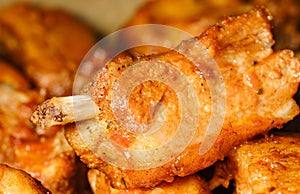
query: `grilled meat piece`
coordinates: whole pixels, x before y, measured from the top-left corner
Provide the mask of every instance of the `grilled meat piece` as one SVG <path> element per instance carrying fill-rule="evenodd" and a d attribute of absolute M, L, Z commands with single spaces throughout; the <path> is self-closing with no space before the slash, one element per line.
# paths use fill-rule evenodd
<path fill-rule="evenodd" d="M 50 194 L 51 192 L 44 188 L 40 182 L 36 180 L 24 171 L 15 169 L 6 165 L 0 164 L 0 192 L 3 193 L 24 193 L 24 192 L 28 194 L 46 194 L 46 193 Z"/>
<path fill-rule="evenodd" d="M 34 125 L 30 123 L 29 118 L 32 112 L 35 108 L 37 104 L 44 100 L 44 97 L 40 95 L 37 91 L 31 90 L 24 90 L 19 88 L 15 88 L 11 86 L 4 83 L 0 83 L 0 90 L 2 95 L 0 97 L 0 124 L 1 130 L 4 134 L 8 134 L 13 136 L 17 138 L 26 139 L 35 139 L 37 136 Z"/>
<path fill-rule="evenodd" d="M 273 29 L 276 42 L 275 47 L 276 50 L 287 48 L 291 49 L 298 53 L 300 50 L 300 34 L 298 29 L 300 24 L 299 18 L 300 16 L 300 2 L 296 0 L 252 0 L 248 2 L 252 5 L 263 5 L 267 7 L 270 11 L 274 17 L 273 23 L 271 24 L 275 27 Z"/>
<path fill-rule="evenodd" d="M 120 189 L 116 189 L 110 186 L 110 182 L 106 175 L 98 170 L 94 169 L 90 169 L 88 175 L 89 181 L 93 191 L 96 194 L 104 193 L 115 194 L 120 194 L 124 193 L 129 194 L 180 194 L 184 193 L 193 194 L 209 194 L 208 186 L 206 182 L 196 174 L 185 177 L 176 177 L 172 183 L 162 183 L 154 188 L 146 189 L 142 188 L 125 190 Z"/>
<path fill-rule="evenodd" d="M 283 133 L 265 137 L 247 142 L 233 149 L 225 162 L 221 162 L 216 165 L 216 172 L 214 177 L 210 182 L 211 189 L 219 184 L 227 185 L 228 180 L 232 179 L 235 181 L 236 193 L 300 193 L 300 183 L 299 179 L 300 173 L 300 135 L 295 133 Z"/>
<path fill-rule="evenodd" d="M 41 137 L 35 140 L 27 140 L 17 139 L 13 137 L 10 137 L 9 145 L 11 152 L 5 152 L 5 157 L 2 163 L 8 164 L 16 168 L 21 169 L 25 171 L 38 180 L 48 189 L 53 193 L 72 193 L 81 192 L 77 186 L 78 186 L 79 181 L 84 182 L 84 177 L 79 171 L 79 165 L 76 159 L 75 154 L 71 147 L 68 144 L 65 139 L 62 130 L 54 136 L 50 138 L 45 138 Z"/>
<path fill-rule="evenodd" d="M 38 180 L 42 182 L 43 185 L 53 193 L 75 193 L 77 183 L 76 177 L 78 174 L 78 162 L 74 152 L 65 139 L 62 131 L 59 126 L 49 129 L 52 137 L 41 137 L 36 134 L 36 128 L 29 120 L 29 118 L 36 105 L 41 102 L 44 98 L 40 96 L 37 92 L 30 90 L 25 90 L 17 89 L 5 84 L 1 83 L 0 86 L 1 95 L 0 100 L 0 140 L 1 144 L 0 151 L 0 162 L 25 171 Z M 83 176 L 79 178 L 84 179 Z"/>
<path fill-rule="evenodd" d="M 269 9 L 274 18 L 272 24 L 274 27 L 274 34 L 276 42 L 275 47 L 276 50 L 280 49 L 289 48 L 293 50 L 300 50 L 300 34 L 298 29 L 300 12 L 300 3 L 296 0 L 235 0 L 233 1 L 229 0 L 225 1 L 191 0 L 180 0 L 175 2 L 171 0 L 162 0 L 160 1 L 147 1 L 144 5 L 140 7 L 132 17 L 124 26 L 127 27 L 142 24 L 161 24 L 175 27 L 185 31 L 194 36 L 201 34 L 205 30 L 216 22 L 225 15 L 234 15 L 243 13 L 252 9 L 258 5 L 263 5 Z M 135 48 L 131 51 L 136 55 L 145 54 L 151 54 L 152 51 L 161 52 L 163 49 Z M 149 31 L 143 36 L 132 35 L 132 38 L 139 37 L 142 39 L 151 37 L 154 40 L 161 35 L 154 31 Z"/>
<path fill-rule="evenodd" d="M 72 124 L 67 125 L 65 134 L 68 141 L 82 161 L 91 168 L 95 168 L 105 173 L 110 180 L 113 187 L 121 189 L 130 189 L 140 187 L 154 187 L 163 181 L 172 182 L 175 176 L 184 176 L 192 174 L 211 165 L 218 160 L 227 156 L 231 149 L 248 139 L 259 134 L 264 133 L 275 127 L 279 128 L 299 113 L 299 109 L 292 97 L 296 93 L 300 79 L 300 62 L 289 49 L 275 52 L 271 49 L 274 43 L 271 32 L 270 21 L 272 17 L 266 9 L 258 8 L 235 17 L 225 17 L 198 37 L 197 41 L 202 43 L 216 62 L 223 78 L 226 94 L 225 119 L 220 133 L 211 148 L 204 154 L 199 154 L 200 145 L 204 144 L 203 139 L 212 114 L 211 103 L 211 97 L 207 81 L 214 78 L 213 74 L 206 75 L 207 80 L 203 77 L 204 71 L 200 72 L 194 64 L 183 55 L 176 51 L 172 51 L 152 56 L 135 58 L 125 53 L 118 56 L 109 63 L 106 68 L 98 73 L 90 86 L 90 94 L 97 107 L 97 120 L 81 121 L 78 125 Z M 144 150 L 157 148 L 166 142 L 170 142 L 176 133 L 181 117 L 176 93 L 167 85 L 155 80 L 146 81 L 138 85 L 132 90 L 128 100 L 128 106 L 134 120 L 140 123 L 146 123 L 152 118 L 157 116 L 163 120 L 160 115 L 161 107 L 165 108 L 166 119 L 160 130 L 152 133 L 148 139 L 141 135 L 125 128 L 115 119 L 111 104 L 114 94 L 114 84 L 120 79 L 123 72 L 141 62 L 144 64 L 153 65 L 153 61 L 160 61 L 177 69 L 185 76 L 194 89 L 199 106 L 194 113 L 199 115 L 199 120 L 194 137 L 184 150 L 167 163 L 146 169 L 133 169 L 112 164 L 111 161 L 116 160 L 121 156 L 118 149 L 109 152 L 115 154 L 110 161 L 108 156 L 99 157 L 93 149 L 105 148 L 107 141 L 96 138 L 106 137 L 123 148 L 133 150 Z M 30 119 L 39 124 L 51 123 L 58 124 L 57 117 L 62 124 L 72 121 L 70 107 L 65 104 L 54 104 L 65 100 L 59 101 L 48 101 L 41 105 Z M 81 136 L 83 131 L 94 134 L 90 139 L 90 144 Z M 134 157 L 143 161 L 146 155 L 135 155 Z M 48 122 L 44 120 L 54 118 L 57 122 Z M 129 165 L 136 165 L 130 159 L 129 154 Z M 77 121 L 81 118 L 72 118 Z M 192 50 L 189 46 L 186 50 Z M 210 66 L 204 66 L 209 70 Z M 185 41 L 182 45 L 189 43 Z M 184 106 L 189 106 L 189 102 Z"/>
<path fill-rule="evenodd" d="M 0 10 L 0 44 L 3 48 L 5 55 L 13 60 L 18 65 L 22 68 L 27 75 L 38 88 L 45 91 L 48 96 L 59 96 L 72 94 L 73 79 L 76 71 L 82 59 L 87 52 L 96 42 L 96 38 L 91 29 L 74 17 L 64 11 L 55 9 L 40 7 L 23 3 L 17 3 L 5 7 Z"/>

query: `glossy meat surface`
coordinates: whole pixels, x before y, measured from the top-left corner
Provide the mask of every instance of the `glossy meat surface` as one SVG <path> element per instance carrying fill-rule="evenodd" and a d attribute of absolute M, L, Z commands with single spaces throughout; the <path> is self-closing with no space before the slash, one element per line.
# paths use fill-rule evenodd
<path fill-rule="evenodd" d="M 271 14 L 275 17 L 271 24 L 274 26 L 274 33 L 276 42 L 275 46 L 276 50 L 288 48 L 294 50 L 300 50 L 300 34 L 297 26 L 299 26 L 300 4 L 297 0 L 250 0 L 246 1 L 242 0 L 227 0 L 223 1 L 215 0 L 211 1 L 207 0 L 179 0 L 175 2 L 171 0 L 162 0 L 160 1 L 149 1 L 140 7 L 132 17 L 125 25 L 127 27 L 142 24 L 161 24 L 176 27 L 189 33 L 195 37 L 207 29 L 225 15 L 236 15 L 250 10 L 259 5 L 263 5 L 270 10 Z M 139 53 L 150 54 L 154 50 L 146 49 L 141 50 L 136 48 L 132 50 L 135 54 Z M 149 31 L 141 38 L 148 38 L 150 33 L 153 38 L 160 36 L 154 31 Z M 133 36 L 137 38 L 141 36 Z"/>
<path fill-rule="evenodd" d="M 95 169 L 91 169 L 88 173 L 89 181 L 91 186 L 94 193 L 95 194 L 105 193 L 110 194 L 181 194 L 185 193 L 192 194 L 209 194 L 208 186 L 206 182 L 201 178 L 197 175 L 193 175 L 185 177 L 176 177 L 172 183 L 168 183 L 164 182 L 154 188 L 147 189 L 141 188 L 124 190 L 111 187 L 109 179 L 105 175 L 105 174 Z"/>
<path fill-rule="evenodd" d="M 218 163 L 215 177 L 210 181 L 211 185 L 216 185 L 216 183 L 220 183 L 226 185 L 226 180 L 234 179 L 237 193 L 300 193 L 299 181 L 300 159 L 300 136 L 296 133 L 281 133 L 269 136 L 244 143 L 232 150 L 225 162 Z"/>
<path fill-rule="evenodd" d="M 52 193 L 42 186 L 40 182 L 36 180 L 24 171 L 15 169 L 10 167 L 6 165 L 0 164 L 0 193 L 16 193 L 37 194 L 43 194 L 50 193 L 48 194 Z"/>
<path fill-rule="evenodd" d="M 54 9 L 23 3 L 17 3 L 1 8 L 0 13 L 0 44 L 6 56 L 11 58 L 16 64 L 20 66 L 38 89 L 45 91 L 48 96 L 53 96 L 72 95 L 73 80 L 77 69 L 82 59 L 90 48 L 95 44 L 96 38 L 91 29 L 85 24 L 78 19 L 66 12 L 58 9 Z"/>
<path fill-rule="evenodd" d="M 165 53 L 137 59 L 127 54 L 122 54 L 110 62 L 105 69 L 96 76 L 90 88 L 90 92 L 99 109 L 98 117 L 101 128 L 87 126 L 86 131 L 93 130 L 99 130 L 104 131 L 106 135 L 123 147 L 135 149 L 152 148 L 159 145 L 163 142 L 169 141 L 175 132 L 170 129 L 180 121 L 177 102 L 174 91 L 159 82 L 153 81 L 147 81 L 137 86 L 132 92 L 129 99 L 129 107 L 136 121 L 141 123 L 149 121 L 149 107 L 151 103 L 158 101 L 166 107 L 167 120 L 161 130 L 165 131 L 167 135 L 162 137 L 154 134 L 152 140 L 146 139 L 138 135 L 128 132 L 123 126 L 119 126 L 112 113 L 111 103 L 113 83 L 119 78 L 126 68 L 133 66 L 141 61 L 146 61 L 156 60 L 165 62 L 181 71 L 191 82 L 197 94 L 199 103 L 199 121 L 197 131 L 191 143 L 177 156 L 172 160 L 164 165 L 153 168 L 141 170 L 128 169 L 115 166 L 102 160 L 93 152 L 80 135 L 74 123 L 66 126 L 66 138 L 84 163 L 89 167 L 98 169 L 106 174 L 115 188 L 128 189 L 139 187 L 152 187 L 164 181 L 171 182 L 176 175 L 181 176 L 192 174 L 211 165 L 218 160 L 224 158 L 233 147 L 258 134 L 265 133 L 274 127 L 281 128 L 283 124 L 290 120 L 299 113 L 299 109 L 292 97 L 296 93 L 300 79 L 300 63 L 291 50 L 272 51 L 273 43 L 270 22 L 272 17 L 266 9 L 258 8 L 235 17 L 226 17 L 222 19 L 199 36 L 198 40 L 207 48 L 209 53 L 217 63 L 225 84 L 226 96 L 226 113 L 221 132 L 211 149 L 203 155 L 199 155 L 199 149 L 207 125 L 212 111 L 206 106 L 211 104 L 209 89 L 203 76 L 199 75 L 195 66 L 182 55 L 175 51 Z M 100 146 L 103 142 L 95 140 L 94 144 Z"/>
<path fill-rule="evenodd" d="M 26 88 L 25 79 L 21 74 L 16 74 L 17 70 L 5 63 L 6 67 L 2 69 L 0 88 L 1 95 L 0 98 L 0 163 L 25 171 L 38 180 L 48 189 L 53 193 L 67 193 L 82 192 L 79 182 L 84 182 L 84 171 L 81 171 L 80 165 L 77 160 L 74 152 L 67 142 L 60 127 L 54 127 L 47 130 L 47 136 L 40 136 L 35 132 L 40 129 L 29 121 L 30 116 L 36 105 L 46 99 L 36 91 Z M 22 186 L 23 182 L 15 180 L 14 184 Z M 3 75 L 5 75 L 6 79 L 2 79 Z"/>

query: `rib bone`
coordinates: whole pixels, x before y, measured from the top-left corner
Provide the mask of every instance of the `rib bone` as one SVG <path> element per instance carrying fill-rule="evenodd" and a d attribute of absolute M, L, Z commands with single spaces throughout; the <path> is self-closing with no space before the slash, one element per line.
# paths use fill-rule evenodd
<path fill-rule="evenodd" d="M 97 114 L 97 107 L 92 100 L 89 95 L 78 95 L 76 96 L 58 97 L 54 97 L 46 101 L 39 105 L 33 113 L 30 119 L 32 122 L 44 128 L 49 127 L 56 125 L 63 125 L 74 122 L 79 121 L 95 118 Z"/>

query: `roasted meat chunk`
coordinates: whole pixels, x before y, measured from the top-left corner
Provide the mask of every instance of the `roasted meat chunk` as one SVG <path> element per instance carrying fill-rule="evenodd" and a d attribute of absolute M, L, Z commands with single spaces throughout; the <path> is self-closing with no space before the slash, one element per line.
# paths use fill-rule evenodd
<path fill-rule="evenodd" d="M 69 95 L 72 93 L 73 79 L 82 59 L 89 49 L 93 46 L 96 41 L 96 37 L 90 28 L 85 24 L 69 14 L 65 11 L 31 5 L 32 4 L 18 3 L 3 7 L 0 11 L 0 45 L 4 52 L 5 56 L 13 60 L 15 64 L 20 66 L 35 85 L 37 87 L 45 92 L 49 96 L 56 96 Z"/>
<path fill-rule="evenodd" d="M 224 159 L 233 147 L 258 134 L 265 133 L 274 127 L 279 128 L 299 113 L 299 109 L 292 97 L 296 93 L 300 79 L 300 63 L 291 50 L 272 51 L 273 41 L 270 22 L 272 17 L 266 9 L 261 7 L 235 17 L 226 17 L 222 19 L 195 39 L 184 41 L 175 50 L 160 54 L 136 58 L 125 53 L 119 55 L 97 74 L 87 90 L 81 95 L 73 97 L 54 98 L 45 102 L 38 107 L 31 117 L 32 121 L 44 126 L 70 123 L 76 121 L 81 121 L 66 126 L 65 136 L 77 154 L 88 167 L 97 169 L 105 173 L 110 180 L 113 187 L 121 189 L 130 189 L 140 187 L 154 187 L 163 181 L 172 182 L 175 176 L 186 176 L 194 173 L 211 165 L 219 159 Z M 199 42 L 205 47 L 208 54 L 214 59 L 221 74 L 225 90 L 221 95 L 227 93 L 223 97 L 225 102 L 224 109 L 221 109 L 222 103 L 214 110 L 220 114 L 224 111 L 225 117 L 214 142 L 211 134 L 207 134 L 206 129 L 210 122 L 210 118 L 213 114 L 213 101 L 210 89 L 217 91 L 221 88 L 210 88 L 207 83 L 217 79 L 210 63 L 199 68 L 180 51 L 193 51 L 195 42 Z M 144 75 L 148 72 L 156 74 L 156 69 L 161 77 L 167 77 L 173 73 L 168 67 L 176 69 L 184 75 L 192 87 L 189 91 L 195 91 L 195 95 L 179 95 L 180 91 L 185 91 L 186 85 L 181 85 L 182 81 L 179 76 L 170 77 L 172 81 L 180 80 L 175 86 L 170 86 L 162 81 L 147 79 L 131 89 L 126 87 L 128 83 L 135 82 L 134 76 Z M 150 122 L 154 117 L 165 122 L 159 125 L 159 130 L 144 131 L 131 121 L 142 124 Z M 175 126 L 181 126 L 182 121 L 186 124 L 196 122 L 195 132 L 191 141 L 184 146 L 181 144 L 191 132 L 189 127 L 185 127 L 182 132 Z M 83 115 L 85 98 L 91 98 L 96 106 L 95 114 Z M 123 123 L 116 116 L 127 103 L 131 119 Z M 152 154 L 135 154 L 132 150 L 154 151 L 159 150 L 166 145 L 172 145 L 162 153 Z M 163 164 L 157 164 L 179 147 L 184 149 Z M 122 98 L 115 99 L 116 95 L 122 96 L 124 90 L 131 92 L 125 104 L 118 104 Z M 199 119 L 184 121 L 185 114 L 181 114 L 183 108 L 188 108 L 187 113 L 194 112 L 190 118 L 195 117 Z M 212 143 L 205 153 L 200 154 L 201 148 L 205 149 L 206 138 Z M 125 86 L 121 82 L 130 69 L 134 72 L 125 81 Z M 163 65 L 154 70 L 147 70 L 148 67 L 155 66 L 157 62 Z M 72 106 L 79 112 L 79 116 L 73 115 Z M 185 97 L 189 98 L 183 107 L 181 99 Z M 123 158 L 121 166 L 113 162 Z M 197 51 L 193 57 L 203 59 Z M 148 168 L 137 168 L 145 164 L 152 166 Z M 140 67 L 145 70 L 138 73 L 134 73 Z M 86 139 L 84 132 L 93 134 Z M 172 143 L 177 137 L 181 137 L 173 144 Z"/>
<path fill-rule="evenodd" d="M 176 177 L 172 183 L 167 183 L 165 182 L 153 188 L 147 189 L 143 188 L 131 189 L 127 190 L 117 189 L 113 188 L 110 184 L 110 182 L 106 175 L 98 170 L 92 169 L 88 171 L 88 176 L 90 184 L 94 193 L 95 194 L 107 193 L 112 194 L 120 194 L 124 193 L 129 194 L 180 194 L 184 193 L 193 194 L 207 194 L 211 193 L 208 188 L 208 184 L 198 175 L 192 175 L 185 177 Z"/>
<path fill-rule="evenodd" d="M 69 146 L 64 137 L 63 132 L 58 132 L 56 135 L 50 138 L 40 138 L 36 140 L 22 140 L 11 137 L 9 146 L 11 147 L 12 152 L 8 153 L 11 155 L 6 155 L 2 163 L 8 164 L 17 168 L 24 170 L 38 180 L 48 189 L 53 193 L 73 193 L 80 192 L 80 188 L 76 188 L 79 182 L 79 181 L 84 182 L 85 181 L 84 177 L 79 171 L 79 164 L 71 147 Z"/>
<path fill-rule="evenodd" d="M 79 163 L 76 158 L 74 151 L 69 145 L 63 135 L 63 131 L 56 127 L 54 129 L 50 129 L 52 137 L 40 137 L 35 131 L 37 130 L 35 126 L 29 122 L 29 118 L 36 105 L 44 98 L 38 96 L 40 94 L 34 91 L 17 89 L 5 84 L 1 83 L 0 86 L 1 95 L 0 100 L 0 140 L 1 144 L 0 151 L 0 163 L 6 164 L 18 169 L 22 169 L 38 180 L 48 189 L 53 193 L 73 193 L 77 190 L 76 185 L 78 185 L 76 177 L 80 172 L 79 169 Z M 85 176 L 81 176 L 79 181 L 83 181 Z M 19 184 L 17 181 L 15 184 Z"/>
<path fill-rule="evenodd" d="M 275 39 L 276 40 L 275 49 L 280 49 L 289 48 L 293 50 L 300 50 L 300 34 L 298 28 L 300 23 L 298 19 L 300 15 L 300 3 L 296 0 L 233 0 L 235 1 L 227 0 L 223 1 L 195 0 L 179 0 L 175 2 L 171 0 L 161 0 L 159 1 L 147 1 L 144 5 L 140 7 L 132 17 L 125 25 L 127 27 L 142 24 L 162 24 L 176 27 L 185 31 L 195 36 L 199 35 L 201 33 L 216 22 L 225 15 L 233 15 L 242 13 L 248 11 L 258 5 L 263 5 L 269 9 L 274 18 L 273 22 Z M 149 31 L 143 35 L 145 36 L 133 36 L 136 37 L 148 38 L 150 33 L 154 39 L 160 35 L 153 31 Z M 145 53 L 147 54 L 154 50 L 149 51 L 135 48 L 133 50 L 135 54 L 137 53 L 141 54 Z"/>
<path fill-rule="evenodd" d="M 216 165 L 216 170 L 214 178 L 210 181 L 211 189 L 219 184 L 227 185 L 229 179 L 235 180 L 236 193 L 299 193 L 300 191 L 299 171 L 300 167 L 300 135 L 296 133 L 280 133 L 282 134 L 271 135 L 244 143 L 232 150 L 225 162 L 221 162 Z"/>
<path fill-rule="evenodd" d="M 51 192 L 44 188 L 40 182 L 36 180 L 27 173 L 21 170 L 15 169 L 6 165 L 0 164 L 0 192 L 3 193 L 24 193 L 24 192 L 28 194 L 46 194 L 46 193 L 50 194 Z"/>

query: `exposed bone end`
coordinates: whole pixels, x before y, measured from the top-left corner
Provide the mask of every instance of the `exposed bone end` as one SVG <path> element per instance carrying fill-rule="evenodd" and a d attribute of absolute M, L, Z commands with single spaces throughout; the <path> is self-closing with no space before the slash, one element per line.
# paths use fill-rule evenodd
<path fill-rule="evenodd" d="M 39 105 L 38 105 L 36 109 L 31 116 L 30 121 L 44 128 L 56 125 L 62 125 L 70 122 L 74 122 L 74 116 L 72 112 L 66 111 L 65 110 L 65 104 L 72 106 L 72 103 L 65 103 L 67 102 L 73 99 L 72 98 L 71 96 L 69 97 L 65 97 L 57 98 L 55 97 L 46 101 Z M 72 107 L 71 106 L 68 110 L 72 109 Z"/>
<path fill-rule="evenodd" d="M 97 108 L 89 96 L 81 95 L 76 96 L 60 97 L 55 97 L 45 101 L 42 104 L 38 105 L 36 109 L 31 116 L 30 121 L 44 128 L 50 127 L 56 125 L 65 125 L 65 124 L 88 119 L 95 118 L 97 114 Z"/>

